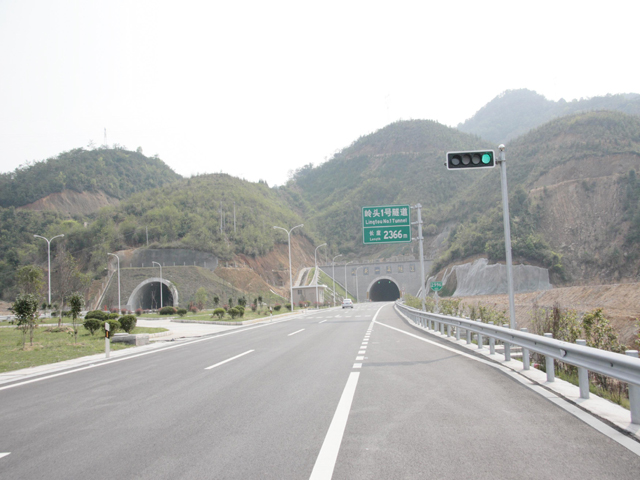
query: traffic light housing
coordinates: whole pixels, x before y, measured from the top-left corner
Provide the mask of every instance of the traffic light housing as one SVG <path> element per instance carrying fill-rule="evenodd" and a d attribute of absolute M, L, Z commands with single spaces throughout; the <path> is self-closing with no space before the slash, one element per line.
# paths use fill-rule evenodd
<path fill-rule="evenodd" d="M 495 167 L 495 152 L 492 150 L 476 150 L 474 151 L 463 151 L 447 152 L 446 157 L 446 167 L 450 170 L 477 168 L 490 168 Z"/>

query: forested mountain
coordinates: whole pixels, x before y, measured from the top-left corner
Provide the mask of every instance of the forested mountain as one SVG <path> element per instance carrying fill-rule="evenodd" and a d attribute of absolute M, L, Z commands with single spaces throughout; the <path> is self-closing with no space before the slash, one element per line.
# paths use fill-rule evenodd
<path fill-rule="evenodd" d="M 54 158 L 28 164 L 12 172 L 0 174 L 0 207 L 19 206 L 27 205 L 53 193 L 58 193 L 68 189 L 78 192 L 101 192 L 120 200 L 136 192 L 162 186 L 182 178 L 172 170 L 160 159 L 146 157 L 141 153 L 117 149 L 104 149 L 86 150 L 79 148 L 61 154 Z"/>
<path fill-rule="evenodd" d="M 637 248 L 640 241 L 640 217 L 637 213 L 640 183 L 636 181 L 635 171 L 640 165 L 640 118 L 616 112 L 590 112 L 557 119 L 506 145 L 511 212 L 513 252 L 518 261 L 530 262 L 550 269 L 555 283 L 583 282 L 598 277 L 604 281 L 622 278 L 635 278 L 638 274 Z M 451 228 L 446 249 L 435 264 L 436 269 L 478 255 L 497 261 L 504 259 L 504 248 L 499 169 L 449 172 L 444 165 L 445 151 L 461 149 L 496 148 L 479 139 L 432 122 L 411 121 L 395 123 L 359 140 L 319 168 L 307 167 L 299 171 L 285 188 L 313 220 L 322 238 L 335 248 L 336 252 L 361 256 L 381 254 L 382 247 L 362 246 L 360 208 L 368 205 L 422 203 L 425 233 L 433 237 Z M 386 246 L 386 254 L 404 251 L 411 247 Z"/>
<path fill-rule="evenodd" d="M 617 111 L 632 115 L 640 115 L 640 94 L 630 93 L 576 100 L 568 102 L 563 99 L 556 101 L 547 100 L 545 97 L 527 89 L 505 91 L 479 110 L 473 117 L 458 125 L 458 129 L 463 132 L 475 134 L 496 144 L 505 143 L 555 118 L 574 114 L 580 112 L 603 110 Z"/>

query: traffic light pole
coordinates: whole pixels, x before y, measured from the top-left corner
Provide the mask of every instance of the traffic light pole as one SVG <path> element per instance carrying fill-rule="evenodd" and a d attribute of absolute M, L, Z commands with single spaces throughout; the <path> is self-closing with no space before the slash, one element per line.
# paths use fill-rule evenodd
<path fill-rule="evenodd" d="M 425 272 L 424 263 L 423 242 L 424 238 L 422 233 L 423 229 L 422 226 L 423 224 L 421 216 L 421 204 L 418 203 L 410 208 L 417 209 L 418 217 L 418 221 L 411 224 L 418 224 L 418 235 L 416 239 L 419 243 L 420 264 L 421 270 L 421 297 L 422 311 L 426 311 L 425 298 L 426 294 L 425 281 Z"/>
<path fill-rule="evenodd" d="M 500 153 L 498 163 L 500 164 L 501 176 L 501 183 L 503 207 L 503 214 L 505 241 L 506 260 L 507 270 L 507 276 L 509 301 L 510 323 L 510 329 L 516 329 L 515 308 L 512 258 L 510 225 L 510 219 L 508 203 L 508 195 L 506 169 L 505 146 L 501 144 L 499 147 Z"/>

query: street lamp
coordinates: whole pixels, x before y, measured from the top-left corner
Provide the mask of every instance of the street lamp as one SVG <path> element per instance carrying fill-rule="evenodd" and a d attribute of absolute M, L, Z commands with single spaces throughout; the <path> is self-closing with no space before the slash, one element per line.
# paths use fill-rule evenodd
<path fill-rule="evenodd" d="M 292 270 L 291 257 L 291 244 L 290 240 L 291 236 L 291 233 L 294 229 L 305 226 L 303 223 L 292 228 L 288 231 L 284 228 L 277 226 L 273 226 L 274 229 L 279 229 L 287 232 L 288 238 L 289 263 L 290 281 L 290 297 L 291 311 L 293 312 L 294 308 L 293 295 Z"/>
<path fill-rule="evenodd" d="M 160 280 L 161 278 L 160 287 L 160 291 L 161 303 L 160 308 L 164 307 L 163 306 L 163 299 L 162 292 L 163 288 L 162 275 L 162 267 L 160 263 L 153 261 L 152 260 L 152 264 L 158 265 L 160 268 Z"/>
<path fill-rule="evenodd" d="M 318 291 L 318 280 L 319 276 L 317 262 L 317 250 L 323 246 L 324 246 L 328 245 L 324 243 L 316 247 L 314 254 L 315 266 L 315 275 L 316 297 L 316 302 L 318 310 L 320 308 L 319 304 Z M 323 296 L 323 301 L 324 299 L 324 294 Z"/>
<path fill-rule="evenodd" d="M 345 263 L 344 267 L 345 271 L 344 270 L 345 281 L 344 285 L 345 289 L 345 298 L 348 298 L 347 278 L 347 265 L 354 262 L 355 261 L 352 261 Z"/>
<path fill-rule="evenodd" d="M 118 255 L 111 253 L 107 253 L 108 256 L 114 256 L 117 260 L 117 264 L 118 284 L 118 314 L 121 314 L 121 297 L 120 278 L 120 274 L 119 259 Z"/>
<path fill-rule="evenodd" d="M 50 306 L 51 302 L 51 279 L 50 256 L 50 243 L 56 238 L 60 237 L 64 237 L 64 233 L 59 235 L 55 236 L 50 239 L 48 239 L 42 236 L 36 235 L 34 235 L 34 237 L 41 238 L 47 241 L 48 247 L 48 303 Z"/>
<path fill-rule="evenodd" d="M 341 256 L 342 256 L 342 254 L 336 255 L 338 256 L 333 257 L 332 264 L 332 268 L 333 288 L 333 304 L 334 308 L 336 306 L 335 303 L 335 259 Z"/>

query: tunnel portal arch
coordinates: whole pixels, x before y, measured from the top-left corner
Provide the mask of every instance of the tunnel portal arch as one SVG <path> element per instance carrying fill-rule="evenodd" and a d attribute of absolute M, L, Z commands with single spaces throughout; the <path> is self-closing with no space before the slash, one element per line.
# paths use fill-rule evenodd
<path fill-rule="evenodd" d="M 371 302 L 390 301 L 394 301 L 401 297 L 400 290 L 395 280 L 390 277 L 378 277 L 369 285 L 368 292 L 368 296 Z"/>
<path fill-rule="evenodd" d="M 133 310 L 140 308 L 144 310 L 149 309 L 155 309 L 160 307 L 160 288 L 162 288 L 162 306 L 172 306 L 177 307 L 179 304 L 179 297 L 177 289 L 173 283 L 167 280 L 158 277 L 154 277 L 145 280 L 136 287 L 131 294 L 127 302 L 127 308 Z"/>

